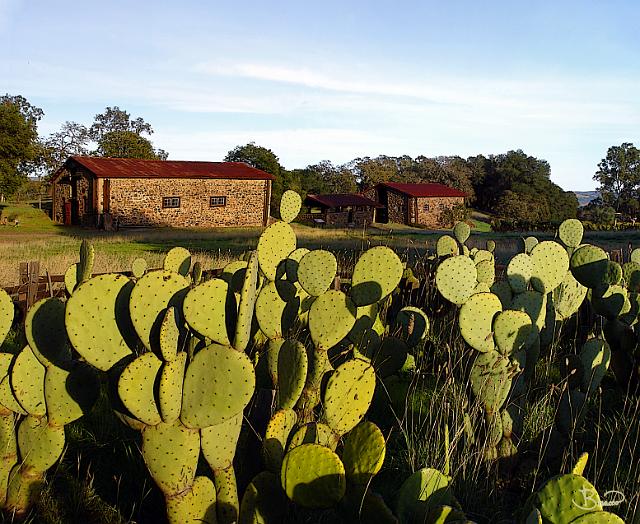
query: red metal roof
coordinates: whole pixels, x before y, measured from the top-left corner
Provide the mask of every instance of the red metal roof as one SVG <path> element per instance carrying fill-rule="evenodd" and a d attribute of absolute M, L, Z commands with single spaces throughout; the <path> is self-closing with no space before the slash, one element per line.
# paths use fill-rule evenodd
<path fill-rule="evenodd" d="M 54 180 L 60 172 L 71 163 L 78 163 L 90 171 L 98 178 L 160 178 L 231 179 L 274 180 L 274 176 L 266 172 L 248 165 L 242 162 L 218 162 L 154 160 L 127 159 L 78 156 L 71 156 L 55 175 Z"/>
<path fill-rule="evenodd" d="M 413 197 L 467 197 L 466 193 L 442 184 L 434 183 L 406 183 L 387 182 L 378 184 L 379 185 Z"/>
<path fill-rule="evenodd" d="M 380 207 L 384 207 L 374 201 L 360 194 L 331 194 L 315 195 L 309 194 L 306 198 L 307 200 L 324 206 L 331 207 L 361 206 Z"/>

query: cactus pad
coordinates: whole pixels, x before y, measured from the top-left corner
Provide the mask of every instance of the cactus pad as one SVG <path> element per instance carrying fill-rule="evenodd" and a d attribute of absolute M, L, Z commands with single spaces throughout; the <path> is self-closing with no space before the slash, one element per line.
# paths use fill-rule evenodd
<path fill-rule="evenodd" d="M 243 419 L 243 414 L 241 413 L 219 424 L 201 429 L 201 447 L 205 458 L 212 470 L 226 469 L 232 465 L 241 428 Z"/>
<path fill-rule="evenodd" d="M 599 496 L 594 486 L 581 476 L 572 474 L 567 474 L 550 479 L 538 492 L 533 494 L 527 505 L 537 508 L 540 512 L 544 522 L 551 522 L 555 524 L 567 524 L 573 522 L 581 516 L 594 511 L 601 511 L 602 507 Z"/>
<path fill-rule="evenodd" d="M 78 263 L 73 263 L 75 264 L 70 265 L 65 272 L 64 276 L 64 280 L 65 288 L 68 294 L 72 295 L 73 292 L 78 283 L 77 277 L 78 267 Z"/>
<path fill-rule="evenodd" d="M 512 290 L 516 293 L 520 293 L 526 291 L 533 272 L 533 263 L 531 257 L 525 253 L 520 253 L 512 258 L 509 263 L 506 270 L 507 278 Z"/>
<path fill-rule="evenodd" d="M 404 271 L 402 263 L 397 254 L 387 246 L 376 246 L 363 253 L 355 264 L 352 276 L 350 295 L 354 303 L 358 306 L 368 305 L 379 301 L 389 295 L 400 283 Z"/>
<path fill-rule="evenodd" d="M 459 246 L 455 239 L 448 235 L 443 235 L 438 238 L 436 246 L 436 253 L 438 257 L 456 256 L 460 254 Z"/>
<path fill-rule="evenodd" d="M 570 268 L 573 275 L 578 282 L 586 287 L 594 288 L 604 283 L 608 271 L 609 261 L 607 254 L 604 250 L 596 246 L 588 245 L 584 245 L 576 250 L 572 255 L 570 261 Z"/>
<path fill-rule="evenodd" d="M 452 493 L 450 486 L 450 478 L 439 471 L 431 468 L 424 468 L 415 472 L 406 479 L 400 488 L 397 499 L 396 514 L 401 522 L 431 522 L 426 520 L 426 515 L 429 510 L 443 505 L 454 506 L 458 505 Z"/>
<path fill-rule="evenodd" d="M 512 309 L 526 312 L 539 331 L 543 329 L 545 320 L 547 299 L 545 294 L 540 293 L 532 290 L 514 296 L 509 309 Z"/>
<path fill-rule="evenodd" d="M 147 262 L 144 258 L 136 258 L 133 262 L 131 268 L 132 276 L 137 279 L 142 277 L 145 273 L 148 267 Z"/>
<path fill-rule="evenodd" d="M 430 322 L 425 312 L 418 307 L 408 306 L 401 309 L 396 316 L 396 326 L 395 330 L 410 348 L 415 347 L 427 337 L 430 327 Z"/>
<path fill-rule="evenodd" d="M 309 443 L 319 444 L 335 451 L 339 438 L 331 429 L 330 427 L 325 424 L 318 422 L 310 422 L 297 429 L 291 438 L 287 449 L 290 450 L 297 446 Z"/>
<path fill-rule="evenodd" d="M 558 232 L 561 240 L 567 247 L 575 248 L 581 245 L 584 229 L 582 223 L 576 219 L 568 219 L 560 224 Z"/>
<path fill-rule="evenodd" d="M 183 313 L 186 321 L 196 332 L 219 344 L 230 345 L 230 334 L 235 326 L 236 306 L 235 296 L 229 289 L 228 283 L 221 279 L 212 279 L 198 285 L 190 290 L 185 297 L 183 307 Z"/>
<path fill-rule="evenodd" d="M 31 415 L 41 417 L 46 414 L 46 403 L 44 393 L 44 388 L 45 368 L 37 359 L 29 346 L 25 346 L 21 352 L 15 358 L 11 372 L 10 383 L 15 397 L 25 411 Z"/>
<path fill-rule="evenodd" d="M 374 423 L 367 421 L 363 421 L 354 428 L 346 435 L 344 443 L 344 448 L 342 456 L 346 475 L 349 480 L 358 484 L 367 484 L 380 470 L 384 461 L 386 449 L 386 444 L 384 436 L 379 428 Z"/>
<path fill-rule="evenodd" d="M 277 398 L 277 409 L 292 408 L 296 405 L 304 387 L 307 375 L 308 363 L 307 353 L 304 345 L 297 341 L 293 340 L 286 340 L 280 348 L 278 354 L 277 375 L 278 379 Z"/>
<path fill-rule="evenodd" d="M 177 311 L 173 305 L 172 307 L 167 308 L 163 316 L 159 333 L 159 348 L 162 359 L 168 362 L 174 360 L 177 354 L 180 334 L 179 327 L 179 320 Z"/>
<path fill-rule="evenodd" d="M 117 388 L 120 399 L 133 416 L 147 425 L 156 425 L 162 421 L 154 395 L 155 384 L 162 362 L 154 353 L 148 352 L 141 355 L 129 363 L 125 368 L 119 378 Z"/>
<path fill-rule="evenodd" d="M 58 365 L 69 360 L 70 356 L 67 345 L 68 340 L 65 325 L 65 304 L 59 298 L 45 298 L 35 303 L 29 310 L 25 318 L 25 334 L 28 342 L 34 354 L 45 367 L 53 363 Z"/>
<path fill-rule="evenodd" d="M 95 371 L 89 366 L 79 362 L 70 371 L 50 365 L 46 370 L 44 385 L 48 421 L 50 425 L 60 427 L 79 419 L 93 407 L 99 395 L 99 383 Z"/>
<path fill-rule="evenodd" d="M 142 431 L 142 455 L 152 477 L 158 486 L 166 496 L 176 495 L 188 489 L 194 483 L 200 448 L 200 435 L 198 431 L 186 428 L 178 422 L 171 424 L 160 422 L 158 425 L 147 427 Z"/>
<path fill-rule="evenodd" d="M 611 351 L 607 342 L 602 339 L 595 338 L 587 341 L 583 346 L 580 352 L 579 356 L 584 372 L 582 376 L 582 388 L 584 392 L 591 393 L 595 391 L 599 386 L 602 379 L 606 373 L 611 359 Z"/>
<path fill-rule="evenodd" d="M 601 286 L 593 290 L 591 296 L 591 303 L 595 312 L 609 319 L 614 319 L 630 311 L 631 307 L 627 291 L 624 287 L 617 285 L 610 285 L 608 286 Z"/>
<path fill-rule="evenodd" d="M 60 457 L 63 451 L 65 443 L 65 433 L 63 427 L 57 427 L 49 425 L 46 417 L 38 417 L 30 415 L 22 420 L 18 428 L 17 437 L 18 447 L 23 463 L 23 467 L 31 468 L 39 472 L 43 472 L 52 467 Z"/>
<path fill-rule="evenodd" d="M 572 522 L 572 524 L 625 524 L 625 521 L 615 514 L 604 511 L 594 511 L 583 515 Z"/>
<path fill-rule="evenodd" d="M 267 469 L 275 473 L 279 473 L 281 468 L 284 455 L 290 435 L 297 421 L 297 414 L 291 409 L 282 409 L 275 412 L 268 424 L 263 442 L 263 456 L 265 465 Z"/>
<path fill-rule="evenodd" d="M 183 351 L 177 353 L 175 358 L 162 366 L 158 383 L 158 405 L 162 420 L 167 424 L 171 424 L 179 418 L 181 409 L 182 399 L 182 391 L 187 358 L 187 353 Z"/>
<path fill-rule="evenodd" d="M 295 219 L 299 213 L 302 205 L 302 200 L 300 195 L 296 192 L 291 190 L 287 190 L 282 195 L 280 202 L 280 217 L 284 222 L 289 223 Z"/>
<path fill-rule="evenodd" d="M 453 232 L 456 239 L 460 244 L 464 244 L 469 237 L 471 232 L 470 226 L 465 222 L 459 222 L 454 225 Z"/>
<path fill-rule="evenodd" d="M 376 380 L 374 369 L 370 364 L 362 360 L 354 359 L 346 362 L 337 368 L 328 381 L 324 397 L 324 418 L 333 431 L 339 434 L 347 433 L 360 422 L 369 408 L 375 388 Z"/>
<path fill-rule="evenodd" d="M 494 349 L 494 343 L 492 335 L 493 331 L 493 319 L 498 313 L 502 311 L 502 305 L 498 297 L 491 293 L 477 293 L 472 296 L 464 303 L 460 309 L 458 318 L 461 334 L 466 342 L 477 351 L 486 352 Z"/>
<path fill-rule="evenodd" d="M 289 281 L 294 282 L 298 281 L 298 275 L 297 273 L 300 261 L 310 250 L 306 248 L 298 248 L 291 252 L 285 261 L 285 270 L 286 276 Z"/>
<path fill-rule="evenodd" d="M 242 289 L 248 264 L 248 261 L 244 260 L 239 260 L 228 263 L 224 268 L 219 278 L 226 282 L 232 292 L 239 293 Z"/>
<path fill-rule="evenodd" d="M 281 475 L 281 483 L 288 497 L 298 505 L 308 508 L 328 508 L 339 502 L 344 496 L 346 489 L 345 471 L 342 463 L 337 455 L 329 449 L 316 444 L 304 444 L 293 449 L 285 455 L 282 466 Z"/>
<path fill-rule="evenodd" d="M 95 367 L 106 372 L 116 363 L 131 353 L 123 337 L 130 331 L 128 304 L 129 296 L 133 285 L 129 279 L 121 275 L 109 274 L 95 277 L 79 286 L 66 303 L 65 322 L 69 339 L 76 350 L 85 360 Z"/>
<path fill-rule="evenodd" d="M 504 403 L 508 395 L 512 382 L 510 360 L 496 351 L 490 351 L 485 353 L 480 353 L 475 360 L 470 373 L 471 386 L 475 396 L 481 401 L 488 415 L 496 414 L 500 408 Z"/>
<path fill-rule="evenodd" d="M 526 312 L 513 310 L 504 310 L 495 317 L 493 327 L 495 343 L 502 354 L 509 356 L 527 347 L 529 339 L 533 328 L 531 319 Z"/>
<path fill-rule="evenodd" d="M 249 343 L 251 336 L 252 321 L 258 292 L 258 253 L 254 251 L 251 254 L 245 272 L 240 297 L 233 346 L 237 351 L 244 351 Z"/>
<path fill-rule="evenodd" d="M 508 308 L 513 298 L 513 294 L 511 286 L 508 282 L 503 280 L 504 281 L 497 281 L 490 287 L 490 291 L 497 296 L 500 300 L 503 308 Z"/>
<path fill-rule="evenodd" d="M 4 289 L 0 288 L 0 347 L 10 330 L 14 319 L 14 306 L 10 296 L 6 292 Z"/>
<path fill-rule="evenodd" d="M 554 290 L 563 280 L 569 268 L 569 258 L 565 249 L 559 244 L 552 241 L 544 241 L 536 245 L 531 252 L 531 258 L 533 269 L 531 277 L 531 283 L 534 289 L 542 293 L 548 293 Z"/>
<path fill-rule="evenodd" d="M 528 236 L 530 237 L 523 238 L 523 249 L 524 253 L 529 254 L 530 254 L 537 244 L 539 243 L 537 238 L 532 236 Z"/>
<path fill-rule="evenodd" d="M 312 339 L 317 348 L 328 350 L 347 336 L 355 324 L 357 311 L 355 305 L 342 291 L 330 290 L 317 297 L 313 303 L 309 312 L 309 328 Z"/>
<path fill-rule="evenodd" d="M 208 477 L 200 476 L 195 479 L 190 489 L 178 495 L 166 499 L 167 513 L 169 524 L 217 524 L 216 507 L 216 491 L 213 483 Z"/>
<path fill-rule="evenodd" d="M 221 423 L 241 413 L 253 394 L 255 383 L 255 376 L 253 366 L 247 355 L 228 347 L 216 344 L 212 344 L 199 351 L 194 357 L 188 366 L 184 381 L 181 419 L 186 426 L 196 428 L 201 428 Z"/>
<path fill-rule="evenodd" d="M 553 305 L 555 309 L 556 317 L 558 321 L 566 320 L 575 314 L 583 302 L 588 290 L 575 279 L 571 271 L 568 271 L 565 276 L 562 282 L 553 292 Z"/>
<path fill-rule="evenodd" d="M 284 511 L 286 507 L 286 499 L 280 487 L 280 481 L 277 474 L 267 471 L 263 471 L 254 477 L 245 490 L 240 507 L 240 511 L 238 524 L 267 524 L 281 522 L 284 520 Z"/>
<path fill-rule="evenodd" d="M 0 405 L 5 408 L 15 413 L 26 415 L 27 413 L 19 403 L 15 396 L 11 387 L 10 372 L 12 363 L 14 359 L 14 355 L 7 353 L 0 353 Z"/>
<path fill-rule="evenodd" d="M 465 256 L 453 256 L 443 261 L 438 267 L 436 274 L 436 282 L 438 290 L 444 298 L 457 305 L 460 305 L 467 301 L 473 293 L 477 283 L 477 271 L 474 261 Z"/>
<path fill-rule="evenodd" d="M 297 270 L 297 279 L 304 290 L 311 296 L 319 296 L 330 288 L 334 280 L 337 270 L 337 261 L 333 253 L 321 249 L 308 252 L 304 255 L 299 262 Z"/>
<path fill-rule="evenodd" d="M 261 235 L 258 242 L 257 249 L 259 266 L 263 274 L 271 281 L 276 280 L 278 267 L 296 248 L 296 237 L 295 233 L 289 224 L 285 222 L 275 222 L 266 228 Z"/>
<path fill-rule="evenodd" d="M 296 295 L 296 290 L 295 285 L 290 282 L 283 280 L 269 282 L 261 289 L 258 295 L 255 305 L 255 317 L 261 330 L 269 339 L 281 338 L 293 325 L 297 317 L 299 309 L 299 300 Z"/>
<path fill-rule="evenodd" d="M 476 264 L 477 275 L 477 279 L 480 284 L 484 284 L 490 286 L 494 283 L 495 279 L 495 264 L 493 260 L 482 260 Z"/>
<path fill-rule="evenodd" d="M 182 247 L 174 247 L 168 251 L 163 261 L 163 269 L 166 271 L 171 271 L 179 274 L 186 277 L 189 273 L 191 265 L 191 255 L 189 251 Z"/>
<path fill-rule="evenodd" d="M 137 281 L 131 293 L 129 307 L 131 319 L 137 333 L 145 347 L 150 350 L 156 348 L 159 344 L 159 332 L 163 314 L 168 307 L 175 306 L 179 312 L 182 308 L 182 303 L 190 284 L 189 279 L 175 272 L 166 270 L 150 271 Z"/>

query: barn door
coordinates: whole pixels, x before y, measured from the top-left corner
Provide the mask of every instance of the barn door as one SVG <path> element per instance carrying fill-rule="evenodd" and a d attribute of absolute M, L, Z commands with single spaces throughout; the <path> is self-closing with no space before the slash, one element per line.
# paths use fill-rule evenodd
<path fill-rule="evenodd" d="M 103 184 L 103 212 L 105 213 L 109 213 L 110 211 L 110 179 L 104 179 Z"/>

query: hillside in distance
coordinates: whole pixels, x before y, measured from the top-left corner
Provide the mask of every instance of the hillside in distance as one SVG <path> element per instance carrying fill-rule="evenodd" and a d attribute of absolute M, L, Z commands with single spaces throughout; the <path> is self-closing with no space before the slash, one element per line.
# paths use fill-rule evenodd
<path fill-rule="evenodd" d="M 580 207 L 587 205 L 591 201 L 599 196 L 599 191 L 573 191 L 576 196 Z"/>

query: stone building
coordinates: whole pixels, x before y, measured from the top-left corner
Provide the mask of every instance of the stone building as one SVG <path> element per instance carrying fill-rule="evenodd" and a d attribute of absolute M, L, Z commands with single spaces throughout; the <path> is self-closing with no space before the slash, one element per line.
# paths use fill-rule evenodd
<path fill-rule="evenodd" d="M 387 182 L 378 184 L 364 193 L 382 206 L 376 209 L 375 221 L 385 223 L 390 222 L 424 226 L 431 228 L 449 227 L 443 215 L 444 211 L 465 203 L 466 193 L 442 184 L 432 183 L 406 183 Z"/>
<path fill-rule="evenodd" d="M 225 226 L 263 226 L 268 225 L 272 175 L 241 162 L 202 162 L 126 159 L 73 156 L 52 177 L 53 220 L 62 224 L 100 227 L 135 226 L 210 227 Z"/>
<path fill-rule="evenodd" d="M 374 219 L 374 210 L 382 205 L 362 195 L 356 194 L 331 194 L 315 195 L 309 194 L 303 203 L 309 212 L 299 215 L 299 221 L 315 225 L 329 225 L 341 227 L 360 227 L 371 224 Z"/>

